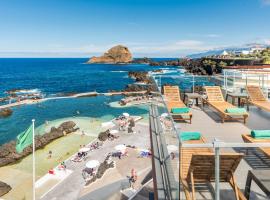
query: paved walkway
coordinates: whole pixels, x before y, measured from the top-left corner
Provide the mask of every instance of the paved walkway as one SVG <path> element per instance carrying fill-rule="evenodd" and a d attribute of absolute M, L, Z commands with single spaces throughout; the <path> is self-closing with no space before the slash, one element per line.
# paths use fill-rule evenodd
<path fill-rule="evenodd" d="M 82 176 L 81 171 L 85 168 L 85 164 L 88 160 L 92 160 L 94 159 L 103 162 L 107 154 L 113 151 L 115 146 L 119 144 L 133 145 L 140 148 L 149 148 L 149 133 L 148 135 L 149 130 L 148 126 L 142 125 L 144 124 L 137 123 L 135 129 L 133 129 L 137 132 L 132 134 L 124 133 L 119 132 L 120 138 L 113 141 L 106 141 L 100 149 L 94 151 L 89 153 L 86 161 L 78 163 L 74 163 L 71 161 L 66 162 L 67 168 L 73 171 L 71 175 L 58 185 L 52 190 L 43 197 L 42 200 L 74 200 L 79 198 L 80 192 L 84 186 L 85 182 Z"/>

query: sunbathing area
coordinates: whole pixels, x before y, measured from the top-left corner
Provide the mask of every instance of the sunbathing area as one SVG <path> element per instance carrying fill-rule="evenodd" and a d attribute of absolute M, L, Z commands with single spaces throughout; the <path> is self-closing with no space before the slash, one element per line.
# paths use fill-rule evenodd
<path fill-rule="evenodd" d="M 218 199 L 226 200 L 235 199 L 270 199 L 270 124 L 269 122 L 270 116 L 268 108 L 269 101 L 259 86 L 248 86 L 244 88 L 247 92 L 249 97 L 247 102 L 245 98 L 239 100 L 243 106 L 238 106 L 235 102 L 230 99 L 226 98 L 226 91 L 221 86 L 204 86 L 199 94 L 193 99 L 184 105 L 185 91 L 181 91 L 178 85 L 168 85 L 164 83 L 162 96 L 164 100 L 164 108 L 159 109 L 160 123 L 165 137 L 167 153 L 171 156 L 167 167 L 173 172 L 175 181 L 179 184 L 177 189 L 171 189 L 172 196 L 176 196 L 175 199 Z M 193 117 L 187 118 L 187 114 Z M 172 146 L 180 148 L 173 148 Z"/>
<path fill-rule="evenodd" d="M 36 183 L 37 193 L 40 199 L 109 199 L 121 199 L 123 196 L 127 198 L 132 195 L 142 186 L 142 182 L 149 180 L 149 174 L 151 171 L 151 155 L 148 125 L 138 120 L 142 119 L 133 116 L 129 116 L 127 112 L 110 122 L 102 123 L 107 131 L 99 135 L 98 139 L 91 142 L 90 144 L 82 146 L 80 150 L 69 159 L 62 163 L 56 168 L 49 172 L 47 176 L 52 177 L 50 181 L 41 179 Z M 56 184 L 49 183 L 62 175 L 61 181 Z M 47 188 L 52 185 L 49 190 Z"/>

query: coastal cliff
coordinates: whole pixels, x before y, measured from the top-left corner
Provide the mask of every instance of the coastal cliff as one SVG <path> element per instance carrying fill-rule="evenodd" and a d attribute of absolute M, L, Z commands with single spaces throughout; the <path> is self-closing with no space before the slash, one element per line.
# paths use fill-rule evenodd
<path fill-rule="evenodd" d="M 105 53 L 102 56 L 98 57 L 93 57 L 89 59 L 88 64 L 97 63 L 107 63 L 111 64 L 120 63 L 130 63 L 132 60 L 132 55 L 128 48 L 124 46 L 120 45 L 116 45 L 118 46 L 115 46 L 110 49 Z"/>

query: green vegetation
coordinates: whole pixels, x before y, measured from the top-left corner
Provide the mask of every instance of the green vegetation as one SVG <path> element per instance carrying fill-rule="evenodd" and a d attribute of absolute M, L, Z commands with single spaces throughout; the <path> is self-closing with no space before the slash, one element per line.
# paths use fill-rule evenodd
<path fill-rule="evenodd" d="M 240 58 L 247 59 L 253 59 L 262 60 L 262 64 L 270 64 L 270 47 L 267 48 L 261 51 L 256 51 L 252 53 L 248 54 L 241 54 L 237 56 L 235 55 L 231 55 L 233 56 L 239 59 L 239 58 L 242 59 Z"/>

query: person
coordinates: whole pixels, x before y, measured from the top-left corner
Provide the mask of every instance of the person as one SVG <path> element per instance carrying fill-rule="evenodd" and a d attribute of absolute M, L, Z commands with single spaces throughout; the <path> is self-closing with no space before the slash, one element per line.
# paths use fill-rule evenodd
<path fill-rule="evenodd" d="M 133 127 L 135 127 L 135 122 L 133 118 L 132 117 L 129 119 L 128 132 L 129 133 L 133 133 Z"/>
<path fill-rule="evenodd" d="M 130 184 L 131 187 L 134 188 L 134 185 L 137 179 L 137 174 L 134 168 L 132 168 L 131 171 Z"/>
<path fill-rule="evenodd" d="M 122 153 L 120 152 L 118 152 L 118 158 L 121 159 Z"/>
<path fill-rule="evenodd" d="M 171 159 L 174 160 L 175 156 L 174 152 L 170 152 L 172 153 L 169 155 L 171 155 Z"/>
<path fill-rule="evenodd" d="M 62 165 L 64 169 L 66 169 L 66 165 L 64 160 L 62 163 L 61 161 L 61 165 Z"/>
<path fill-rule="evenodd" d="M 81 136 L 82 138 L 85 134 L 85 132 L 83 130 Z"/>
<path fill-rule="evenodd" d="M 50 174 L 54 175 L 55 174 L 54 169 L 51 169 L 47 172 Z"/>
<path fill-rule="evenodd" d="M 53 151 L 49 150 L 48 154 L 48 158 L 49 160 L 52 156 L 52 152 Z"/>

